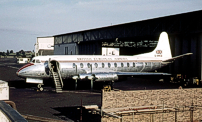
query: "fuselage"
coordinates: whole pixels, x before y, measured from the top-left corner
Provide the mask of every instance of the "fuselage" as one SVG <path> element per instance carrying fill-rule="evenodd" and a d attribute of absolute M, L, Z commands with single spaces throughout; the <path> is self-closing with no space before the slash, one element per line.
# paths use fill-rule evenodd
<path fill-rule="evenodd" d="M 89 56 L 91 55 L 87 56 L 75 55 L 73 56 L 40 56 L 33 58 L 33 60 L 28 64 L 18 70 L 17 73 L 19 77 L 30 78 L 35 78 L 46 79 L 51 77 L 50 72 L 50 65 L 54 66 L 58 65 L 61 75 L 63 79 L 70 78 L 71 78 L 76 75 L 81 74 L 90 74 L 99 73 L 120 72 L 144 72 L 153 71 L 160 68 L 166 64 L 162 64 L 162 60 L 157 58 L 158 57 L 152 58 L 147 58 L 135 56 Z"/>

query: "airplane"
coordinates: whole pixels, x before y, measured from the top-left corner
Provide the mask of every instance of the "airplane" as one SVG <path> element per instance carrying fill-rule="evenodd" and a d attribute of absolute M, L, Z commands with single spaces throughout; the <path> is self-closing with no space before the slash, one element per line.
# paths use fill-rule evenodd
<path fill-rule="evenodd" d="M 77 80 L 91 80 L 91 91 L 93 87 L 93 82 L 110 82 L 111 85 L 113 82 L 118 80 L 122 76 L 131 76 L 154 75 L 170 75 L 169 73 L 151 72 L 152 71 L 159 69 L 171 63 L 176 59 L 185 56 L 190 55 L 193 53 L 188 53 L 174 57 L 172 57 L 168 36 L 167 32 L 161 32 L 158 43 L 156 47 L 152 52 L 130 56 L 112 56 L 90 55 L 62 55 L 40 56 L 34 57 L 31 62 L 20 68 L 16 73 L 20 77 L 25 78 L 27 83 L 34 83 L 39 85 L 37 87 L 43 92 L 43 87 L 41 86 L 44 82 L 43 81 L 47 79 L 53 79 L 55 84 L 57 94 L 61 92 L 64 85 L 63 82 L 64 79 L 75 79 L 75 90 L 77 86 Z"/>

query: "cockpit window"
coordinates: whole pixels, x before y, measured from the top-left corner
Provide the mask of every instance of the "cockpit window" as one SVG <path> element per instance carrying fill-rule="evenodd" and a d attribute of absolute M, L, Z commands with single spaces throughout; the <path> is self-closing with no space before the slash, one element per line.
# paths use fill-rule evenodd
<path fill-rule="evenodd" d="M 35 59 L 34 58 L 31 62 L 31 63 L 35 63 Z"/>
<path fill-rule="evenodd" d="M 133 66 L 134 68 L 136 64 L 133 62 Z"/>
<path fill-rule="evenodd" d="M 36 63 L 41 63 L 39 59 L 36 59 Z"/>

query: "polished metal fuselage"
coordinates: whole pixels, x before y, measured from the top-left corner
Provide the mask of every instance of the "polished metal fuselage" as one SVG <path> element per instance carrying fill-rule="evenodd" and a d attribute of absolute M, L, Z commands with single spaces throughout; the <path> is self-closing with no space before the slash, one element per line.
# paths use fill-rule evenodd
<path fill-rule="evenodd" d="M 101 62 L 91 61 L 75 62 L 55 61 L 58 62 L 61 75 L 63 79 L 71 78 L 79 74 L 94 74 L 98 73 L 100 74 L 113 73 L 115 74 L 117 72 L 146 72 L 153 71 L 162 67 L 163 65 L 160 60 L 158 61 L 137 61 L 111 61 L 99 61 Z M 18 75 L 21 77 L 28 78 L 33 78 L 44 79 L 51 78 L 51 75 L 50 70 L 48 66 L 48 61 L 44 61 L 46 62 L 36 63 L 33 65 L 26 68 L 22 69 Z"/>

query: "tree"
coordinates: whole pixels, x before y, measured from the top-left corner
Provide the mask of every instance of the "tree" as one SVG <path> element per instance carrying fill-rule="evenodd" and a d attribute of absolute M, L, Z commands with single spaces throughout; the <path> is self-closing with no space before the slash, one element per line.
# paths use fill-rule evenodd
<path fill-rule="evenodd" d="M 6 56 L 6 53 L 4 51 L 2 56 Z"/>
<path fill-rule="evenodd" d="M 10 53 L 14 53 L 13 50 L 10 50 Z"/>
<path fill-rule="evenodd" d="M 6 54 L 7 54 L 8 57 L 9 53 L 9 51 L 8 49 Z"/>

